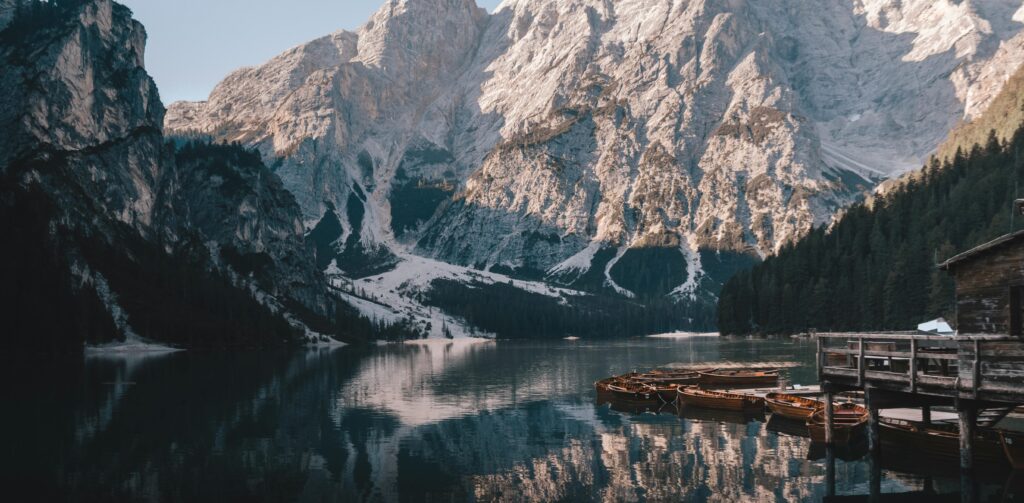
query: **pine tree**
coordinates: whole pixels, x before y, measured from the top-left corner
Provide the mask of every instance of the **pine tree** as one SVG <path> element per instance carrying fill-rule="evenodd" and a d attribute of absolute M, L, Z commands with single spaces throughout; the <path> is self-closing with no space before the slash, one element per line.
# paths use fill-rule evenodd
<path fill-rule="evenodd" d="M 741 271 L 724 285 L 717 315 L 722 333 L 791 332 L 802 330 L 812 323 L 822 328 L 858 330 L 907 329 L 922 321 L 953 312 L 953 282 L 946 274 L 935 269 L 935 263 L 1011 230 L 1010 210 L 1024 166 L 1018 152 L 1024 147 L 1024 127 L 1004 143 L 991 133 L 984 146 L 976 145 L 967 152 L 960 149 L 947 161 L 932 160 L 919 175 L 871 202 L 849 208 L 839 222 L 827 229 L 819 228 L 748 271 Z"/>

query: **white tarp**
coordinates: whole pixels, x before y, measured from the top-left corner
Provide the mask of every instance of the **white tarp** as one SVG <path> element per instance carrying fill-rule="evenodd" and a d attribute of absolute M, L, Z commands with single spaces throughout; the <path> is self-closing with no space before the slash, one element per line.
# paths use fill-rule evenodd
<path fill-rule="evenodd" d="M 918 325 L 917 330 L 924 332 L 932 332 L 940 334 L 953 334 L 954 330 L 950 326 L 943 318 L 939 318 Z"/>

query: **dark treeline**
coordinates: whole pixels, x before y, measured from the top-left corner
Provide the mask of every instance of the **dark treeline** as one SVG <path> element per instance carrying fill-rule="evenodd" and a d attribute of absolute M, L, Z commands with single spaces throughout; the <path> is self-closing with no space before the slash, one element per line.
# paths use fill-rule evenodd
<path fill-rule="evenodd" d="M 350 343 L 366 343 L 378 340 L 399 341 L 426 338 L 429 334 L 416 325 L 411 319 L 404 319 L 393 322 L 368 318 L 352 306 L 340 299 L 335 299 L 333 318 L 329 319 L 314 313 L 299 303 L 289 300 L 284 303 L 290 312 L 302 321 L 305 325 L 319 334 L 318 342 L 330 342 L 327 334 L 331 334 L 335 339 Z"/>
<path fill-rule="evenodd" d="M 35 189 L 26 192 L 8 191 L 10 197 L 0 212 L 0 221 L 12 245 L 0 247 L 0 267 L 4 280 L 0 285 L 0 325 L 15 335 L 3 338 L 4 345 L 50 352 L 80 352 L 85 342 L 102 343 L 120 339 L 120 332 L 112 315 L 109 303 L 116 303 L 128 323 L 136 333 L 148 339 L 190 346 L 264 345 L 297 340 L 300 333 L 279 316 L 257 302 L 247 291 L 235 287 L 225 278 L 207 268 L 201 246 L 179 248 L 175 253 L 167 254 L 161 246 L 143 240 L 127 229 L 116 229 L 116 246 L 105 236 L 72 228 L 50 232 L 51 224 L 59 215 L 47 195 Z M 72 272 L 83 267 L 68 261 L 68 255 L 79 256 L 91 265 L 85 273 Z M 108 288 L 118 293 L 111 297 Z"/>
<path fill-rule="evenodd" d="M 202 139 L 184 139 L 176 138 L 168 141 L 169 147 L 175 150 L 176 159 L 179 163 L 202 162 L 211 166 L 210 170 L 221 176 L 228 176 L 237 177 L 236 172 L 240 169 L 270 172 L 264 165 L 260 154 L 257 150 L 247 148 L 238 142 L 229 143 L 225 142 L 217 143 Z"/>
<path fill-rule="evenodd" d="M 117 292 L 119 305 L 125 312 L 129 324 L 137 333 L 149 339 L 189 347 L 264 346 L 297 341 L 301 334 L 281 316 L 259 302 L 246 290 L 237 286 L 209 265 L 207 249 L 197 240 L 180 245 L 169 255 L 159 246 L 126 232 L 113 245 L 103 239 L 82 237 L 77 244 L 88 262 L 104 275 L 111 288 Z"/>
<path fill-rule="evenodd" d="M 29 167 L 13 165 L 9 175 L 0 178 L 0 224 L 9 245 L 0 247 L 0 323 L 9 337 L 0 337 L 0 347 L 55 353 L 81 353 L 85 343 L 105 343 L 124 339 L 120 322 L 145 339 L 186 347 L 261 347 L 302 342 L 305 334 L 274 309 L 257 300 L 246 286 L 237 284 L 226 273 L 214 266 L 200 236 L 185 228 L 177 244 L 144 239 L 131 227 L 101 215 L 96 225 L 63 225 L 70 217 L 60 204 L 77 212 L 90 208 L 89 197 L 71 178 L 60 174 L 68 169 L 62 156 L 32 161 L 31 168 L 53 174 L 67 190 L 62 204 L 41 186 L 21 186 L 13 175 Z M 286 300 L 290 313 L 315 331 L 349 342 L 422 337 L 421 332 L 408 322 L 386 323 L 370 320 L 338 298 L 331 318 L 319 317 Z M 220 146 L 212 150 L 233 159 L 254 154 L 236 146 Z M 188 156 L 209 150 L 195 145 Z"/>
<path fill-rule="evenodd" d="M 9 41 L 15 41 L 19 38 L 34 35 L 46 30 L 66 25 L 84 4 L 90 3 L 90 0 L 14 0 L 13 15 L 8 26 L 0 31 L 0 38 Z"/>
<path fill-rule="evenodd" d="M 0 247 L 0 325 L 5 333 L 0 342 L 5 349 L 18 348 L 57 353 L 75 353 L 80 351 L 85 341 L 96 342 L 108 340 L 116 333 L 115 323 L 94 289 L 74 288 L 78 283 L 69 270 L 70 264 L 61 251 L 63 236 L 49 232 L 48 228 L 55 211 L 48 197 L 37 189 L 25 192 L 11 192 L 8 180 L 0 180 L 0 193 L 9 194 L 0 209 L 0 228 L 4 229 L 5 245 Z"/>
<path fill-rule="evenodd" d="M 724 286 L 719 303 L 719 329 L 726 334 L 767 333 L 792 333 L 813 328 L 820 330 L 911 330 L 920 322 L 940 316 L 951 318 L 955 294 L 953 280 L 936 267 L 937 262 L 1010 231 L 1012 204 L 1022 172 L 1019 154 L 1024 146 L 1024 129 L 1019 130 L 1008 143 L 1000 143 L 993 132 L 985 146 L 975 145 L 969 153 L 959 152 L 941 165 L 936 159 L 908 181 L 872 202 L 852 207 L 831 230 L 822 227 L 752 269 L 737 274 Z"/>
<path fill-rule="evenodd" d="M 532 338 L 561 337 L 573 335 L 593 338 L 631 336 L 667 332 L 693 326 L 691 310 L 700 309 L 678 304 L 668 297 L 640 302 L 596 295 L 569 297 L 567 303 L 562 303 L 562 299 L 525 291 L 508 284 L 499 283 L 491 284 L 475 283 L 468 285 L 457 281 L 437 279 L 431 283 L 431 289 L 424 300 L 425 304 L 437 307 L 450 314 L 463 318 L 470 324 L 503 338 Z"/>

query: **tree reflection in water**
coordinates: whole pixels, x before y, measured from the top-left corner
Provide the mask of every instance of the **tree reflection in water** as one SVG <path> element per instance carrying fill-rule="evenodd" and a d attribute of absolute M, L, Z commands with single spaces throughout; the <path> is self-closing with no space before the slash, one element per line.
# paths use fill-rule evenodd
<path fill-rule="evenodd" d="M 482 342 L 448 341 L 363 348 L 310 349 L 292 352 L 178 353 L 152 358 L 123 357 L 72 362 L 11 360 L 4 368 L 13 387 L 10 411 L 2 418 L 7 449 L 2 472 L 9 490 L 32 489 L 41 499 L 324 500 L 416 501 L 423 500 L 541 501 L 564 500 L 639 501 L 818 501 L 827 495 L 825 458 L 810 451 L 810 440 L 771 420 L 665 407 L 653 411 L 595 405 L 593 382 L 606 375 L 676 363 L 727 360 L 758 361 L 796 359 L 805 366 L 791 370 L 793 382 L 813 381 L 813 346 L 800 340 L 690 339 L 640 339 L 594 342 Z M 883 466 L 881 491 L 957 491 L 958 480 L 929 474 L 915 475 Z M 835 463 L 837 494 L 866 494 L 870 483 L 869 465 L 863 458 Z M 990 493 L 1002 484 L 982 487 Z"/>

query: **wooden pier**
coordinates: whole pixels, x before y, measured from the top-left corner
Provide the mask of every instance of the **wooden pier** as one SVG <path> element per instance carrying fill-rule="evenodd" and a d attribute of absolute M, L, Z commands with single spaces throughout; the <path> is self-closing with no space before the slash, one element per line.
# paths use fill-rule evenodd
<path fill-rule="evenodd" d="M 872 464 L 877 465 L 881 449 L 879 434 L 879 409 L 920 407 L 922 423 L 931 424 L 931 406 L 950 406 L 956 411 L 959 425 L 959 452 L 962 501 L 973 501 L 974 447 L 978 429 L 993 428 L 1019 404 L 1024 404 L 1024 231 L 1018 231 L 1003 236 L 952 257 L 937 266 L 953 276 L 956 284 L 956 336 L 914 332 L 894 333 L 822 333 L 817 335 L 819 379 L 826 396 L 826 417 L 831 419 L 833 397 L 836 392 L 862 390 L 869 413 L 868 438 Z M 1024 198 L 1015 201 L 1014 213 L 1024 215 Z M 877 492 L 877 478 L 872 478 L 872 494 Z M 1003 447 L 1009 458 L 1009 449 L 1004 439 Z M 827 440 L 832 438 L 831 431 L 826 431 Z"/>
<path fill-rule="evenodd" d="M 931 423 L 931 406 L 949 406 L 956 410 L 959 424 L 960 462 L 965 487 L 970 486 L 974 460 L 974 441 L 978 428 L 992 428 L 1018 405 L 1024 403 L 1024 338 L 989 334 L 946 336 L 901 333 L 818 333 L 817 338 L 817 358 L 819 378 L 825 397 L 826 417 L 831 418 L 835 393 L 862 390 L 869 413 L 868 434 L 869 451 L 876 460 L 881 453 L 879 434 L 879 411 L 883 409 L 916 407 L 921 409 L 922 422 Z M 832 439 L 830 428 L 826 432 L 827 442 Z"/>

